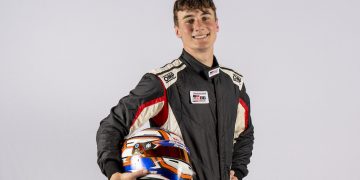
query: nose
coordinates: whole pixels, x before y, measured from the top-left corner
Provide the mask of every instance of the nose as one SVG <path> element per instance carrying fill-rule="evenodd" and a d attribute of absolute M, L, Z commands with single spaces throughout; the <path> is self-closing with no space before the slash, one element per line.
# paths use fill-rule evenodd
<path fill-rule="evenodd" d="M 194 31 L 197 31 L 195 32 L 199 31 L 203 31 L 205 28 L 204 23 L 200 20 L 198 19 L 194 21 L 194 26 L 193 24 Z"/>

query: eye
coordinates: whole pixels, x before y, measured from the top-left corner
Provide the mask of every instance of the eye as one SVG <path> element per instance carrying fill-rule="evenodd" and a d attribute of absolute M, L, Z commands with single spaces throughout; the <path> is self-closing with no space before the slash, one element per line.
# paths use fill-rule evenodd
<path fill-rule="evenodd" d="M 188 24 L 193 24 L 194 23 L 194 19 L 188 19 L 184 22 Z"/>
<path fill-rule="evenodd" d="M 205 16 L 203 16 L 202 19 L 202 21 L 206 21 L 210 19 L 209 17 Z"/>

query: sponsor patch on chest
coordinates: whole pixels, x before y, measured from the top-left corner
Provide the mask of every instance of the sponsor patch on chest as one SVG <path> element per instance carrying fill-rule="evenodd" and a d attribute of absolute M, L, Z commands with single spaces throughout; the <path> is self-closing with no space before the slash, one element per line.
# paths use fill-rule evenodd
<path fill-rule="evenodd" d="M 192 104 L 207 104 L 209 103 L 208 92 L 206 91 L 190 91 L 190 99 Z"/>

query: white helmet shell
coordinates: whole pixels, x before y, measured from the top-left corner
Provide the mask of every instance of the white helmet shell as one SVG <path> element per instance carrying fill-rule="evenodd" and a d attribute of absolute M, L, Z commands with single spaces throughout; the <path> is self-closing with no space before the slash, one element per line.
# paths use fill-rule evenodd
<path fill-rule="evenodd" d="M 146 169 L 151 173 L 140 179 L 158 179 L 181 180 L 190 180 L 194 174 L 189 157 L 189 151 L 180 137 L 170 132 L 163 129 L 153 128 L 148 128 L 135 133 L 124 142 L 122 152 L 123 170 L 126 172 L 133 172 L 142 169 Z"/>

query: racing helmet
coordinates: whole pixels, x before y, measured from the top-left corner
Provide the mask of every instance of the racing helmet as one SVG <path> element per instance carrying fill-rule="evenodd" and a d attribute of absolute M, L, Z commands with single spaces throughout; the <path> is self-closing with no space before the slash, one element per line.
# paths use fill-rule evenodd
<path fill-rule="evenodd" d="M 148 128 L 141 131 L 136 132 L 124 141 L 122 152 L 123 172 L 133 172 L 141 169 L 145 169 L 149 171 L 149 174 L 139 179 L 183 180 L 191 180 L 194 173 L 189 158 L 189 151 L 180 137 L 175 134 L 163 129 L 155 128 Z"/>

